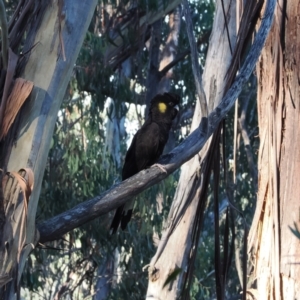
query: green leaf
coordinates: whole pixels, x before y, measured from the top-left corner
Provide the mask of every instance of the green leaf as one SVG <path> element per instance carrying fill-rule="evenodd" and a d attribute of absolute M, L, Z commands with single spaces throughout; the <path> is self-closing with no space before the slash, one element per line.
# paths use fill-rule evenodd
<path fill-rule="evenodd" d="M 296 223 L 294 221 L 294 225 L 295 229 L 293 229 L 293 228 L 289 226 L 289 228 L 295 236 L 299 239 L 300 239 L 300 232 Z"/>
<path fill-rule="evenodd" d="M 163 288 L 176 279 L 177 276 L 182 272 L 182 268 L 180 268 L 176 267 L 167 278 L 163 286 Z"/>

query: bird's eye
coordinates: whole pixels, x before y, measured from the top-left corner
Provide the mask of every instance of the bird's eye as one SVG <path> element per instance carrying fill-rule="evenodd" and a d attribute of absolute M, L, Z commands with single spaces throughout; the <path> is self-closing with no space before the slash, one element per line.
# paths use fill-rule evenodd
<path fill-rule="evenodd" d="M 169 106 L 173 107 L 174 105 L 174 103 L 173 102 L 169 102 Z"/>

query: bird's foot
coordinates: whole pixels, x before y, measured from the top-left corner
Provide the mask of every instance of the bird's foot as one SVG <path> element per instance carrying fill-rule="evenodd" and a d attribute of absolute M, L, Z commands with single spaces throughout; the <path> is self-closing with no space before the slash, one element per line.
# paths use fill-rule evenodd
<path fill-rule="evenodd" d="M 165 169 L 163 165 L 157 163 L 152 166 L 156 167 L 155 166 L 157 167 L 162 171 L 167 174 L 168 173 L 166 169 Z"/>

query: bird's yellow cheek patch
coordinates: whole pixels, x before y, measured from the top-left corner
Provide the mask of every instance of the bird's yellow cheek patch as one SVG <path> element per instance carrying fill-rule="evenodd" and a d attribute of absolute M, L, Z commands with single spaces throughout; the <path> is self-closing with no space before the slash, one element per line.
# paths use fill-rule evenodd
<path fill-rule="evenodd" d="M 160 113 L 165 113 L 166 109 L 167 109 L 167 105 L 165 103 L 161 102 L 158 104 L 158 106 Z"/>

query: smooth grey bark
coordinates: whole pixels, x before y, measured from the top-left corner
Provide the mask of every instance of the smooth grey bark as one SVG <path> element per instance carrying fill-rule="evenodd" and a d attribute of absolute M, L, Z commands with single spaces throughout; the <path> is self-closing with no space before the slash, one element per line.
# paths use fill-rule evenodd
<path fill-rule="evenodd" d="M 169 215 L 168 219 L 168 223 L 163 234 L 156 253 L 151 261 L 149 269 L 149 279 L 147 295 L 147 299 L 162 297 L 165 299 L 176 299 L 182 297 L 182 289 L 185 279 L 188 275 L 190 267 L 189 265 L 191 258 L 196 251 L 194 238 L 195 230 L 199 226 L 197 220 L 200 214 L 198 206 L 202 207 L 201 211 L 203 211 L 205 206 L 205 197 L 203 197 L 207 182 L 204 174 L 209 173 L 209 160 L 211 139 L 208 139 L 202 150 L 182 167 L 181 174 Z M 225 22 L 222 8 L 221 1 L 217 2 L 215 18 L 206 59 L 206 64 L 203 75 L 203 87 L 193 34 L 191 22 L 187 22 L 187 29 L 191 46 L 192 59 L 194 79 L 198 87 L 196 88 L 198 99 L 193 119 L 191 131 L 196 129 L 203 115 L 207 114 L 207 107 L 213 108 L 221 102 L 225 89 L 226 82 L 224 79 L 230 65 L 232 56 L 230 43 L 235 44 L 236 29 L 235 10 L 235 6 L 232 0 L 224 1 L 225 9 L 228 13 L 227 19 L 229 30 L 229 34 L 231 38 L 230 42 L 222 30 Z M 164 285 L 168 278 L 175 270 L 182 270 L 166 287 Z M 185 2 L 184 13 L 185 11 L 185 19 L 190 18 L 189 10 Z M 209 103 L 206 103 L 206 99 L 209 99 Z"/>
<path fill-rule="evenodd" d="M 31 51 L 24 70 L 21 77 L 34 83 L 34 90 L 22 109 L 21 118 L 16 133 L 16 139 L 9 155 L 7 167 L 8 171 L 17 171 L 25 167 L 30 168 L 34 176 L 34 182 L 27 208 L 25 209 L 25 197 L 18 201 L 14 211 L 10 211 L 6 218 L 6 222 L 3 235 L 5 237 L 0 249 L 0 278 L 7 278 L 11 280 L 2 291 L 2 298 L 12 300 L 17 296 L 21 274 L 27 257 L 39 238 L 35 226 L 36 210 L 38 203 L 41 186 L 51 140 L 58 112 L 77 57 L 96 5 L 97 0 L 85 0 L 75 3 L 71 0 L 66 0 L 62 3 L 54 2 L 48 5 L 43 15 L 39 28 L 32 27 L 27 36 L 32 37 L 31 46 L 36 45 Z M 5 199 L 7 206 L 19 195 L 19 191 L 6 186 L 6 194 L 10 197 Z M 20 244 L 15 234 L 22 234 L 24 240 Z M 25 218 L 21 217 L 25 210 L 26 214 Z"/>
<path fill-rule="evenodd" d="M 98 277 L 96 286 L 95 287 L 95 294 L 93 298 L 93 300 L 106 300 L 109 295 L 114 275 L 113 273 L 114 269 L 114 262 L 115 264 L 113 257 L 108 256 L 102 263 L 98 268 L 97 273 L 97 277 Z"/>

